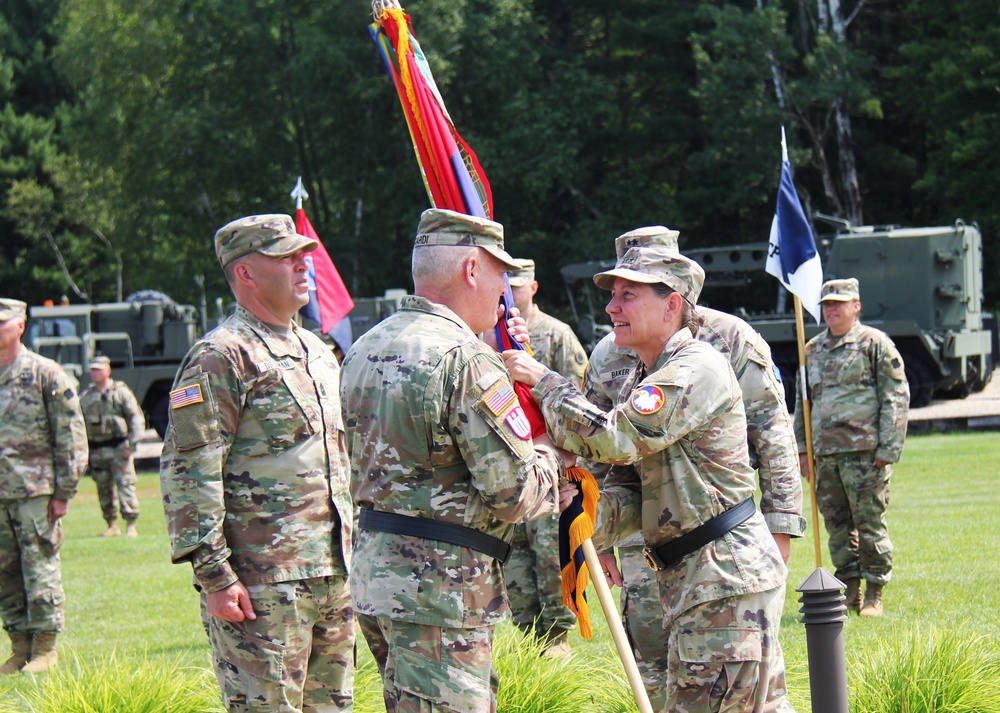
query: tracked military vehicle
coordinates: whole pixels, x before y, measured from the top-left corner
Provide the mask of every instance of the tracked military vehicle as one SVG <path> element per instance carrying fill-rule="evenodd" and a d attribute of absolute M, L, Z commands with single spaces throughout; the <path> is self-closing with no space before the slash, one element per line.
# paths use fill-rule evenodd
<path fill-rule="evenodd" d="M 818 216 L 836 227 L 836 231 L 819 239 L 825 279 L 856 277 L 861 285 L 862 321 L 889 334 L 904 358 L 913 407 L 925 406 L 933 397 L 956 398 L 984 389 L 999 358 L 995 315 L 982 311 L 982 239 L 978 227 L 959 221 L 953 226 L 910 228 L 891 226 L 852 226 L 844 221 Z M 692 248 L 682 245 L 682 252 L 699 263 L 706 270 L 706 284 L 699 303 L 743 317 L 766 338 L 788 385 L 796 370 L 797 356 L 792 299 L 773 277 L 765 273 L 767 242 L 708 248 Z M 606 300 L 584 291 L 581 303 L 579 285 L 589 283 L 594 273 L 614 266 L 611 260 L 572 264 L 562 268 L 582 340 L 594 342 L 609 328 L 600 323 L 608 321 L 602 309 Z M 807 339 L 823 330 L 806 314 Z M 790 403 L 795 389 L 785 389 Z"/>
<path fill-rule="evenodd" d="M 87 363 L 97 354 L 107 355 L 111 361 L 114 379 L 124 382 L 132 389 L 146 415 L 147 423 L 163 436 L 167 425 L 169 393 L 178 366 L 200 333 L 197 310 L 192 306 L 178 304 L 165 295 L 147 292 L 137 294 L 125 302 L 58 306 L 34 306 L 30 308 L 30 318 L 26 341 L 33 350 L 58 362 L 79 381 L 82 388 L 91 383 Z"/>

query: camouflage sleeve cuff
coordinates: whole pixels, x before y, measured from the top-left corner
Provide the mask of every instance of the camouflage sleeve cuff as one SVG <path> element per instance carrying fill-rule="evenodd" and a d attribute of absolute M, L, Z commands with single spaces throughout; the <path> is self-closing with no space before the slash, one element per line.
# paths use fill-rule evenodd
<path fill-rule="evenodd" d="M 52 495 L 52 499 L 69 501 L 75 496 L 76 490 L 69 490 L 61 489 L 57 488 Z"/>
<path fill-rule="evenodd" d="M 900 451 L 896 449 L 889 449 L 880 447 L 876 449 L 873 459 L 885 461 L 887 463 L 892 464 L 898 462 L 900 455 Z"/>
<path fill-rule="evenodd" d="M 769 531 L 773 534 L 785 534 L 791 537 L 803 537 L 807 526 L 806 521 L 803 517 L 790 513 L 772 512 L 770 513 L 763 513 L 765 521 Z"/>
<path fill-rule="evenodd" d="M 195 570 L 195 578 L 197 583 L 205 593 L 213 593 L 224 589 L 230 586 L 239 580 L 232 568 L 226 560 L 205 571 L 201 571 Z"/>

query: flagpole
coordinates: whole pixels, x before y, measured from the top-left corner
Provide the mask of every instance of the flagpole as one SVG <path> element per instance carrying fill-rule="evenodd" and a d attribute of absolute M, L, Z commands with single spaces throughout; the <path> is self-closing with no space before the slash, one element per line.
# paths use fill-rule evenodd
<path fill-rule="evenodd" d="M 820 540 L 819 519 L 816 489 L 816 477 L 812 436 L 811 407 L 808 390 L 805 351 L 805 334 L 804 321 L 801 301 L 798 295 L 793 295 L 796 325 L 796 335 L 799 367 L 798 374 L 798 390 L 801 397 L 801 403 L 808 468 L 808 480 L 811 502 L 816 568 L 822 567 L 822 553 Z"/>
<path fill-rule="evenodd" d="M 634 657 L 633 651 L 621 621 L 620 614 L 605 578 L 601 564 L 591 538 L 587 538 L 582 544 L 586 563 L 592 575 L 591 578 L 599 599 L 620 659 L 623 665 L 640 713 L 654 713 Z"/>

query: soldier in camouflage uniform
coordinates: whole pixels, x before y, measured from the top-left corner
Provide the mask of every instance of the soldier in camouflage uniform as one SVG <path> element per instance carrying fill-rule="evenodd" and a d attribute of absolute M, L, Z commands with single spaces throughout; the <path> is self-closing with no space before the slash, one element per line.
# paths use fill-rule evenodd
<path fill-rule="evenodd" d="M 780 375 L 771 357 L 769 346 L 750 325 L 735 316 L 700 306 L 696 310 L 703 323 L 695 338 L 711 345 L 729 360 L 741 389 L 747 420 L 747 436 L 752 468 L 757 467 L 761 496 L 760 509 L 786 564 L 789 556 L 789 537 L 801 537 L 807 527 L 802 515 L 802 490 L 791 418 L 787 411 Z M 602 554 L 600 558 L 611 583 L 620 586 L 623 618 L 653 708 L 662 708 L 666 691 L 654 662 L 663 657 L 665 641 L 655 574 L 646 566 L 642 551 L 645 544 L 639 532 L 618 545 L 620 572 L 612 554 Z M 632 350 L 614 345 L 614 334 L 608 334 L 595 348 L 588 365 L 583 392 L 589 401 L 605 411 L 611 410 L 617 400 L 619 390 L 639 360 Z M 630 247 L 659 245 L 676 252 L 679 232 L 660 226 L 651 226 L 626 233 L 615 240 L 619 260 Z M 608 468 L 597 463 L 595 468 Z"/>
<path fill-rule="evenodd" d="M 858 280 L 851 278 L 826 281 L 821 289 L 821 302 L 826 329 L 806 344 L 806 362 L 811 414 L 812 441 L 816 465 L 816 498 L 829 535 L 829 547 L 836 577 L 846 584 L 848 609 L 864 616 L 879 616 L 883 613 L 882 590 L 891 577 L 893 547 L 889 537 L 885 514 L 889 499 L 891 466 L 900 459 L 907 427 L 909 391 L 900 354 L 887 334 L 859 322 L 861 308 Z M 802 472 L 809 471 L 801 406 L 795 412 L 795 428 L 800 446 Z M 861 578 L 867 582 L 863 602 L 860 593 Z"/>
<path fill-rule="evenodd" d="M 571 652 L 567 634 L 576 623 L 576 617 L 563 602 L 558 543 L 559 515 L 551 515 L 515 526 L 510 558 L 503 569 L 514 623 L 524 631 L 536 636 L 545 642 L 544 657 L 561 657 Z M 538 289 L 534 260 L 517 259 L 518 268 L 507 270 L 515 305 L 527 322 L 534 357 L 550 369 L 577 383 L 582 382 L 586 361 L 586 353 L 570 326 L 542 312 L 533 301 Z"/>
<path fill-rule="evenodd" d="M 90 453 L 87 474 L 95 480 L 101 509 L 108 526 L 102 536 L 109 537 L 122 534 L 117 522 L 116 505 L 126 522 L 126 536 L 134 537 L 138 535 L 135 523 L 139 516 L 139 506 L 136 490 L 137 479 L 134 466 L 133 454 L 145 428 L 143 413 L 131 389 L 124 383 L 110 379 L 111 367 L 109 357 L 97 356 L 89 364 L 92 384 L 80 394 L 80 403 L 86 421 Z"/>
<path fill-rule="evenodd" d="M 509 613 L 501 566 L 514 523 L 557 512 L 562 459 L 546 438 L 532 442 L 529 426 L 498 354 L 475 336 L 493 328 L 498 318 L 498 300 L 505 290 L 503 272 L 516 265 L 504 250 L 502 226 L 490 220 L 434 209 L 422 213 L 413 253 L 414 295 L 404 298 L 400 309 L 357 340 L 344 359 L 341 389 L 350 451 L 353 496 L 360 513 L 351 588 L 359 623 L 382 675 L 386 710 L 390 713 L 441 711 L 487 713 L 495 708 L 496 678 L 491 665 L 494 626 Z"/>
<path fill-rule="evenodd" d="M 532 385 L 555 443 L 587 459 L 616 465 L 605 477 L 595 530 L 595 546 L 614 544 L 641 528 L 649 561 L 654 565 L 665 645 L 652 665 L 665 689 L 661 711 L 696 713 L 729 709 L 755 712 L 792 710 L 786 698 L 783 659 L 777 636 L 784 600 L 785 564 L 761 513 L 753 509 L 755 478 L 749 462 L 745 413 L 736 377 L 725 357 L 710 346 L 693 338 L 699 323 L 693 304 L 705 274 L 696 263 L 661 247 L 633 247 L 624 255 L 615 269 L 595 276 L 597 285 L 613 292 L 607 310 L 613 320 L 616 342 L 637 352 L 642 364 L 629 374 L 615 407 L 608 413 L 590 404 L 571 383 L 532 360 L 509 350 L 502 355 L 515 379 Z M 694 531 L 704 533 L 708 521 L 716 539 L 682 548 L 677 542 Z M 723 512 L 727 525 L 714 528 Z"/>
<path fill-rule="evenodd" d="M 173 562 L 191 562 L 207 619 L 215 672 L 229 711 L 347 711 L 352 709 L 354 622 L 348 587 L 353 519 L 348 486 L 348 467 L 338 388 L 339 367 L 328 346 L 292 321 L 297 311 L 308 302 L 307 256 L 319 243 L 297 233 L 289 215 L 263 215 L 240 218 L 216 232 L 215 250 L 238 304 L 235 314 L 196 343 L 182 362 L 170 398 L 170 420 L 161 457 L 161 487 Z"/>
<path fill-rule="evenodd" d="M 74 382 L 57 363 L 32 352 L 19 342 L 26 323 L 26 303 L 11 299 L 0 299 L 0 511 L 0 616 L 11 640 L 12 655 L 0 668 L 2 674 L 45 671 L 57 665 L 56 636 L 64 628 L 64 593 L 61 580 L 59 552 L 63 537 L 61 523 L 87 462 L 86 432 Z"/>

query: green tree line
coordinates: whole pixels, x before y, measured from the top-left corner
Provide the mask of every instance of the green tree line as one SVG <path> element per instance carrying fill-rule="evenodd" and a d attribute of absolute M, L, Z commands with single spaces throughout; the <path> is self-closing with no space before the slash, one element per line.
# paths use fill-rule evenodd
<path fill-rule="evenodd" d="M 1000 149 L 1000 5 L 980 0 L 412 0 L 405 4 L 456 125 L 477 153 L 492 185 L 497 219 L 504 223 L 512 253 L 535 257 L 548 299 L 558 299 L 558 267 L 573 261 L 610 257 L 613 237 L 639 225 L 662 223 L 682 230 L 682 245 L 703 246 L 767 240 L 780 172 L 780 126 L 785 125 L 799 192 L 807 208 L 862 224 L 934 225 L 976 220 L 984 232 L 987 304 L 997 307 Z M 396 95 L 367 29 L 371 10 L 365 1 L 267 0 L 0 0 L 0 292 L 34 303 L 66 293 L 74 301 L 108 301 L 138 289 L 160 289 L 185 302 L 198 299 L 197 277 L 203 274 L 209 300 L 227 293 L 210 241 L 217 227 L 242 214 L 293 211 L 290 189 L 300 174 L 311 197 L 305 207 L 354 295 L 373 296 L 390 287 L 409 287 L 409 251 L 419 212 L 428 205 Z"/>

